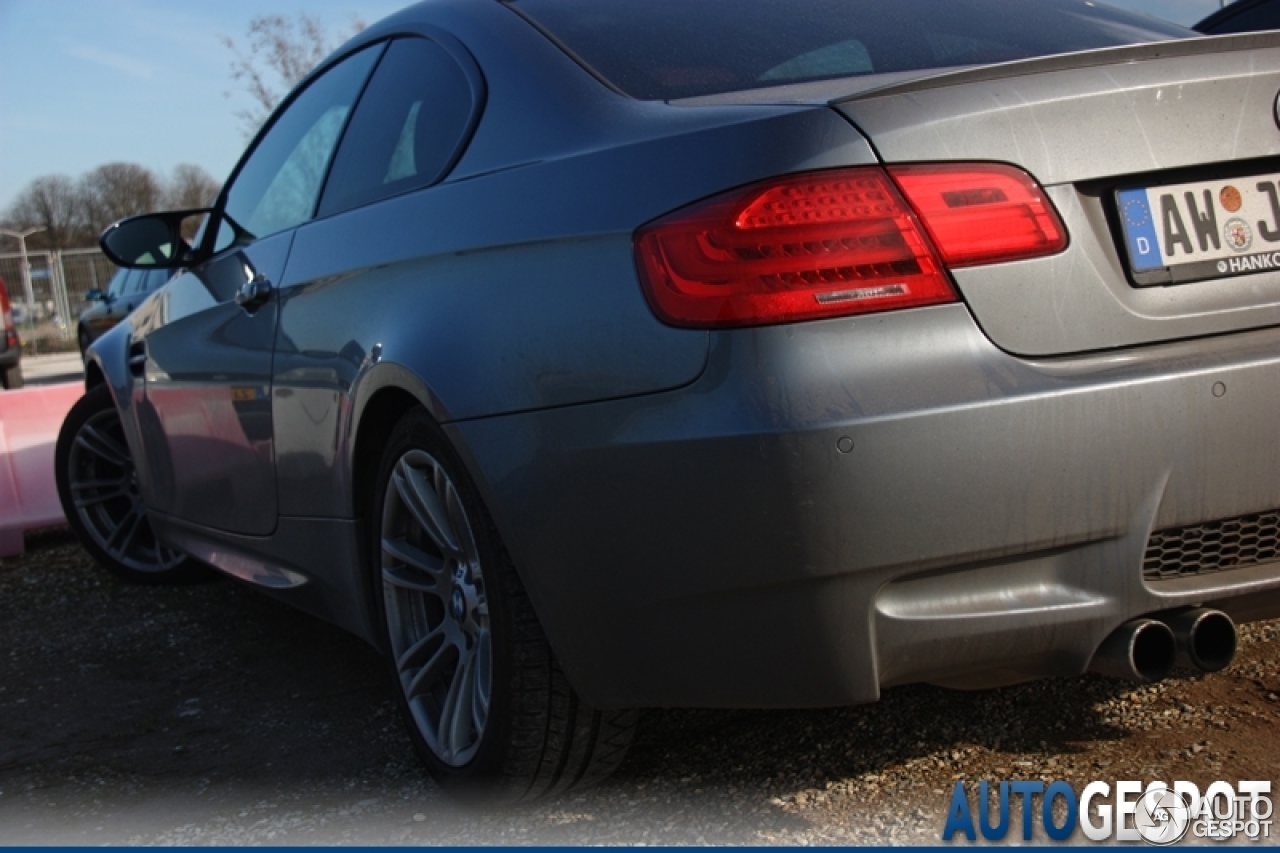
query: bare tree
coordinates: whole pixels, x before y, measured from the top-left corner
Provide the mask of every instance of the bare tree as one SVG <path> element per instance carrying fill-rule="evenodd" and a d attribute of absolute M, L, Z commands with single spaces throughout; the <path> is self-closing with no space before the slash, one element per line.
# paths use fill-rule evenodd
<path fill-rule="evenodd" d="M 129 216 L 154 211 L 162 207 L 162 195 L 160 183 L 150 170 L 133 163 L 115 162 L 99 166 L 79 179 L 79 188 L 86 220 L 95 235 L 116 220 Z"/>
<path fill-rule="evenodd" d="M 53 249 L 67 248 L 83 240 L 84 219 L 80 196 L 75 182 L 67 175 L 56 174 L 39 177 L 31 181 L 14 200 L 8 211 L 7 220 L 18 228 L 43 227 L 44 231 L 32 236 L 28 244 L 30 248 Z"/>
<path fill-rule="evenodd" d="M 232 52 L 231 77 L 243 86 L 254 102 L 254 107 L 237 113 L 244 124 L 246 136 L 252 136 L 265 121 L 283 97 L 341 42 L 365 28 L 364 22 L 353 16 L 348 28 L 332 38 L 319 17 L 305 12 L 300 12 L 293 18 L 272 14 L 255 16 L 250 22 L 247 31 L 247 50 L 231 37 L 221 36 L 221 42 Z"/>
<path fill-rule="evenodd" d="M 153 172 L 137 164 L 118 162 L 101 165 L 75 180 L 65 175 L 47 175 L 34 179 L 17 196 L 5 214 L 4 224 L 16 230 L 39 226 L 46 229 L 29 237 L 28 248 L 36 250 L 61 249 L 92 245 L 106 226 L 121 218 L 162 209 L 199 209 L 209 206 L 216 198 L 221 185 L 203 168 L 190 164 L 178 164 L 167 181 L 160 181 Z"/>
<path fill-rule="evenodd" d="M 220 188 L 220 183 L 201 167 L 190 164 L 178 164 L 163 189 L 161 206 L 170 210 L 198 209 L 208 207 L 215 200 Z"/>

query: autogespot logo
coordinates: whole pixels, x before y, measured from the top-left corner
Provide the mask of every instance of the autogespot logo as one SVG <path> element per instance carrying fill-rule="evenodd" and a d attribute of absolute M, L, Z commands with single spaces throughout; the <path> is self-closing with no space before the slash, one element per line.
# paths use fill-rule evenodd
<path fill-rule="evenodd" d="M 1176 791 L 1165 789 L 1155 789 L 1147 792 L 1140 798 L 1134 813 L 1135 829 L 1143 840 L 1156 845 L 1168 845 L 1181 840 L 1186 834 L 1191 822 L 1191 810 L 1183 796 Z"/>
<path fill-rule="evenodd" d="M 1202 795 L 1195 783 L 1177 781 L 1171 786 L 1157 780 L 1145 786 L 1140 781 L 1090 782 L 1079 795 L 1066 781 L 1001 781 L 994 783 L 983 780 L 975 786 L 956 781 L 941 839 L 950 842 L 958 833 L 975 842 L 979 833 L 988 841 L 1004 840 L 1010 833 L 1012 808 L 1021 800 L 1021 840 L 1031 841 L 1037 820 L 1050 840 L 1067 842 L 1078 830 L 1090 841 L 1143 841 L 1160 846 L 1172 845 L 1190 836 L 1198 841 L 1226 841 L 1243 837 L 1253 841 L 1270 840 L 1273 807 L 1270 781 L 1213 782 Z"/>

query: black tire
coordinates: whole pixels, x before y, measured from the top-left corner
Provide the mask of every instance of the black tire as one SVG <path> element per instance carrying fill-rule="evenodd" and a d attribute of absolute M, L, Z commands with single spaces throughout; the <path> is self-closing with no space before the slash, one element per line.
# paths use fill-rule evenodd
<path fill-rule="evenodd" d="M 17 390 L 24 387 L 24 379 L 22 370 L 20 365 L 16 365 L 12 367 L 0 369 L 0 384 L 6 390 Z"/>
<path fill-rule="evenodd" d="M 135 471 L 119 417 L 107 386 L 102 384 L 88 391 L 71 409 L 62 425 L 55 449 L 55 481 L 66 520 L 90 555 L 102 566 L 126 581 L 145 584 L 189 583 L 210 577 L 207 568 L 158 540 L 151 527 L 139 491 Z"/>
<path fill-rule="evenodd" d="M 634 734 L 637 711 L 596 711 L 577 697 L 555 659 L 515 569 L 472 482 L 442 431 L 420 408 L 407 414 L 396 426 L 385 448 L 372 501 L 369 554 L 378 620 L 399 705 L 416 750 L 435 779 L 450 793 L 505 802 L 530 800 L 602 781 L 622 762 Z"/>

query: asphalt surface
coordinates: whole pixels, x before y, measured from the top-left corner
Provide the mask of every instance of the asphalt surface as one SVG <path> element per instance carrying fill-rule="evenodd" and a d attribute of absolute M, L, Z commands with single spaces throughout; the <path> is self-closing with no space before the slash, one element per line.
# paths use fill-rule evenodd
<path fill-rule="evenodd" d="M 127 586 L 100 570 L 64 531 L 29 536 L 27 555 L 0 561 L 0 844 L 785 844 L 939 843 L 954 781 L 1066 779 L 1079 791 L 1090 781 L 1191 779 L 1204 790 L 1214 780 L 1269 779 L 1280 790 L 1280 621 L 1247 626 L 1236 664 L 1213 677 L 1187 673 L 1145 688 L 1089 675 L 968 694 L 921 686 L 890 689 L 878 704 L 854 708 L 787 712 L 670 710 L 645 712 L 636 744 L 616 776 L 599 787 L 565 799 L 502 810 L 465 808 L 442 795 L 420 768 L 397 717 L 381 660 L 360 641 L 225 579 L 179 588 Z"/>
<path fill-rule="evenodd" d="M 22 357 L 22 366 L 25 385 L 32 386 L 47 385 L 82 380 L 84 373 L 84 366 L 80 356 L 77 352 Z"/>

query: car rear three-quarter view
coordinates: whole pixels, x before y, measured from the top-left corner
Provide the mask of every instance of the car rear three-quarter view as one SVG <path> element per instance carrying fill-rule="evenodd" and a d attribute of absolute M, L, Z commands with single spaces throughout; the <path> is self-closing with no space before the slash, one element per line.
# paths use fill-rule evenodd
<path fill-rule="evenodd" d="M 1231 663 L 1237 622 L 1280 614 L 1280 33 L 1211 38 L 1086 0 L 801 0 L 490 0 L 430 0 L 370 27 L 319 67 L 266 124 L 211 210 L 136 217 L 104 233 L 103 246 L 122 265 L 185 270 L 89 349 L 88 391 L 59 442 L 59 480 L 68 516 L 98 559 L 133 580 L 189 579 L 195 558 L 350 630 L 385 650 L 414 744 L 435 776 L 450 787 L 498 783 L 507 797 L 541 796 L 602 778 L 622 760 L 640 707 L 815 707 L 874 701 L 886 687 L 920 681 L 971 689 L 1092 671 L 1153 681 L 1180 664 L 1211 672 Z M 207 217 L 194 246 L 181 241 L 183 218 Z"/>

